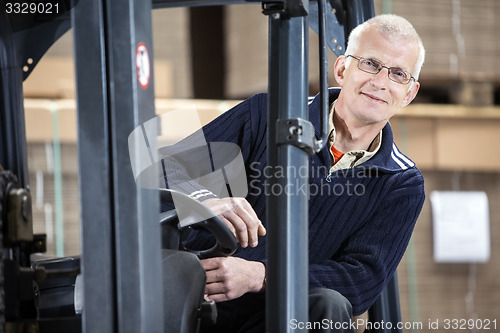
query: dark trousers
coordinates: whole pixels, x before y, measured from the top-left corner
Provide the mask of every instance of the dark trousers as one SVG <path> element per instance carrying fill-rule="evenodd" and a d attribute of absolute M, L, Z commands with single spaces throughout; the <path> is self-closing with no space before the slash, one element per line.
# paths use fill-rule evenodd
<path fill-rule="evenodd" d="M 258 294 L 246 294 L 239 298 L 232 301 L 217 303 L 218 316 L 216 325 L 201 328 L 201 333 L 265 333 L 265 293 Z M 299 328 L 306 324 L 313 328 L 308 332 L 323 333 L 331 332 L 340 333 L 351 333 L 354 331 L 348 327 L 352 316 L 352 307 L 349 301 L 339 293 L 333 290 L 322 288 L 316 288 L 309 291 L 309 323 L 290 323 L 291 328 Z"/>

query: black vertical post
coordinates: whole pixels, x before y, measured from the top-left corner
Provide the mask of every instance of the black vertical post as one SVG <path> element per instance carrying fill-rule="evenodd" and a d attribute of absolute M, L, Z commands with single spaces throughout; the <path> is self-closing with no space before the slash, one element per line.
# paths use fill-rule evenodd
<path fill-rule="evenodd" d="M 345 11 L 346 19 L 344 33 L 345 31 L 345 38 L 346 42 L 351 31 L 358 25 L 369 19 L 375 15 L 375 12 L 373 0 L 351 0 L 344 3 L 345 7 Z"/>
<path fill-rule="evenodd" d="M 269 195 L 267 199 L 267 226 L 268 230 L 267 251 L 268 262 L 267 271 L 266 332 L 275 333 L 292 332 L 291 324 L 293 320 L 304 322 L 308 320 L 308 178 L 294 178 L 287 174 L 287 177 L 269 179 Z M 268 162 L 271 167 L 281 167 L 285 170 L 308 171 L 308 154 L 303 150 L 290 144 L 278 145 L 276 128 L 278 119 L 308 118 L 307 104 L 308 90 L 307 52 L 308 42 L 308 23 L 307 16 L 291 17 L 275 12 L 269 16 L 269 82 L 268 121 Z M 292 330 L 297 333 L 302 330 Z"/>
<path fill-rule="evenodd" d="M 194 7 L 189 9 L 190 17 L 191 57 L 194 98 L 211 99 L 223 99 L 225 95 L 225 27 L 224 21 L 225 6 L 211 6 L 207 7 Z"/>
<path fill-rule="evenodd" d="M 15 35 L 11 27 L 6 13 L 1 12 L 0 15 L 0 163 L 5 169 L 13 172 L 18 178 L 19 183 L 23 187 L 27 187 L 29 182 L 28 175 L 27 154 L 25 128 L 25 121 L 22 83 L 23 85 L 23 75 L 21 63 L 22 58 L 20 54 L 20 44 L 23 40 L 16 40 Z"/>
<path fill-rule="evenodd" d="M 134 129 L 155 116 L 154 103 L 152 27 L 151 20 L 151 2 L 140 0 L 106 0 L 108 65 L 110 106 L 110 136 L 113 183 L 115 238 L 118 329 L 119 333 L 156 332 L 163 332 L 163 295 L 159 217 L 159 198 L 157 194 L 137 187 L 132 170 L 128 144 L 128 137 Z M 155 147 L 155 142 L 149 141 L 150 146 Z M 157 139 L 149 137 L 151 141 Z"/>
<path fill-rule="evenodd" d="M 142 190 L 136 185 L 129 155 L 128 138 L 133 130 L 155 116 L 154 101 L 151 11 L 151 2 L 136 0 L 102 0 L 98 1 L 81 1 L 75 9 L 73 20 L 74 26 L 78 103 L 80 182 L 81 197 L 82 247 L 85 299 L 83 319 L 84 332 L 131 332 L 163 332 L 163 294 L 158 214 L 159 199 L 152 191 Z"/>
<path fill-rule="evenodd" d="M 84 288 L 84 309 L 82 315 L 82 332 L 95 333 L 116 332 L 116 314 L 114 270 L 113 227 L 111 177 L 112 172 L 109 157 L 108 99 L 107 82 L 104 9 L 102 1 L 80 1 L 72 12 L 72 21 L 74 41 L 75 67 L 77 95 L 78 149 L 79 159 L 79 176 L 81 239 L 82 254 L 81 261 Z"/>

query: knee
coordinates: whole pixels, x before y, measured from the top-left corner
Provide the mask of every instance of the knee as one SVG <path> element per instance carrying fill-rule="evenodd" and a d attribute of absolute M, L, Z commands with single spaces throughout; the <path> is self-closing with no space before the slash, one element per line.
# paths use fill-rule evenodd
<path fill-rule="evenodd" d="M 352 317 L 352 305 L 344 296 L 335 290 L 324 288 L 316 288 L 309 291 L 310 312 L 310 318 L 323 319 L 329 319 L 339 321 L 349 321 Z"/>

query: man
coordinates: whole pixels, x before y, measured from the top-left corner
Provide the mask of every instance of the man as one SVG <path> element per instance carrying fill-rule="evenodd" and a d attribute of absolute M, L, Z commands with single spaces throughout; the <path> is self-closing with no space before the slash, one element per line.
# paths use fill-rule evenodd
<path fill-rule="evenodd" d="M 401 108 L 409 104 L 417 94 L 420 85 L 417 79 L 424 60 L 425 53 L 421 40 L 409 21 L 394 15 L 379 15 L 367 21 L 352 31 L 345 55 L 336 60 L 333 73 L 341 89 L 330 90 L 330 135 L 327 147 L 310 158 L 309 249 L 310 320 L 314 324 L 325 318 L 338 322 L 348 322 L 352 315 L 359 315 L 370 307 L 393 274 L 404 253 L 425 198 L 422 176 L 412 161 L 403 155 L 394 144 L 389 119 Z M 248 99 L 203 128 L 207 141 L 232 142 L 240 146 L 245 163 L 250 191 L 246 198 L 217 198 L 208 191 L 201 191 L 197 198 L 209 207 L 226 222 L 238 239 L 240 246 L 234 255 L 226 258 L 214 258 L 201 261 L 207 276 L 206 299 L 216 301 L 220 312 L 216 326 L 204 328 L 206 332 L 263 332 L 265 325 L 264 297 L 266 268 L 265 241 L 265 225 L 274 221 L 265 221 L 266 195 L 273 195 L 266 187 L 266 159 L 267 96 L 261 93 Z M 310 120 L 319 129 L 319 97 L 310 103 Z M 318 327 L 324 331 L 352 332 L 352 327 L 339 331 L 332 327 Z M 201 246 L 206 240 L 201 236 L 192 241 Z"/>

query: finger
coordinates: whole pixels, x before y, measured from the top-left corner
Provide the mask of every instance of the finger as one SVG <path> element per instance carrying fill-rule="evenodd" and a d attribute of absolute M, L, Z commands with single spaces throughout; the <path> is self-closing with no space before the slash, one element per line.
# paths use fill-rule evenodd
<path fill-rule="evenodd" d="M 267 234 L 267 230 L 266 229 L 262 223 L 260 223 L 258 230 L 258 235 L 261 236 L 265 236 Z"/>
<path fill-rule="evenodd" d="M 209 297 L 212 295 L 219 294 L 223 294 L 227 293 L 228 290 L 227 289 L 223 282 L 215 282 L 213 283 L 207 283 L 205 289 L 205 295 L 206 293 Z"/>
<path fill-rule="evenodd" d="M 243 208 L 251 217 L 253 219 L 260 222 L 260 220 L 255 211 L 248 201 L 246 199 L 242 199 L 241 202 L 241 204 Z"/>
<path fill-rule="evenodd" d="M 265 236 L 267 232 L 266 229 L 262 223 L 262 222 L 258 217 L 255 211 L 248 201 L 244 200 L 244 204 L 243 207 L 245 211 L 251 218 L 255 224 L 252 224 L 249 228 L 250 237 L 249 235 L 251 247 L 254 247 L 258 245 L 258 236 Z"/>
<path fill-rule="evenodd" d="M 258 246 L 258 241 L 259 229 L 262 224 L 251 205 L 245 200 L 247 199 L 243 199 L 236 202 L 234 202 L 235 206 L 235 210 L 241 220 L 245 222 L 248 241 L 249 245 L 253 247 Z"/>
<path fill-rule="evenodd" d="M 247 247 L 248 245 L 248 232 L 247 225 L 241 217 L 233 211 L 231 211 L 224 214 L 225 218 L 231 222 L 235 229 L 236 237 L 242 247 Z"/>
<path fill-rule="evenodd" d="M 226 218 L 224 216 L 220 216 L 221 219 L 227 226 L 236 239 L 237 242 L 239 242 L 238 236 L 236 232 L 236 230 L 232 223 Z"/>
<path fill-rule="evenodd" d="M 218 302 L 227 301 L 234 298 L 231 294 L 223 283 L 212 283 L 207 285 L 205 289 L 205 298 L 209 300 L 210 301 Z"/>
<path fill-rule="evenodd" d="M 234 299 L 225 294 L 215 294 L 211 295 L 207 295 L 206 298 L 209 301 L 213 301 L 216 303 L 227 301 Z"/>
<path fill-rule="evenodd" d="M 219 258 L 210 258 L 208 259 L 202 259 L 201 262 L 203 269 L 207 272 L 214 270 L 217 270 L 219 267 Z"/>
<path fill-rule="evenodd" d="M 215 270 L 206 271 L 206 283 L 207 285 L 211 284 L 220 283 L 224 281 L 224 276 L 223 276 L 221 271 L 217 269 Z"/>

